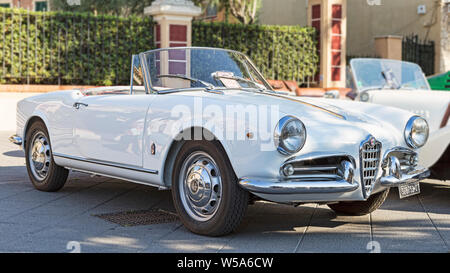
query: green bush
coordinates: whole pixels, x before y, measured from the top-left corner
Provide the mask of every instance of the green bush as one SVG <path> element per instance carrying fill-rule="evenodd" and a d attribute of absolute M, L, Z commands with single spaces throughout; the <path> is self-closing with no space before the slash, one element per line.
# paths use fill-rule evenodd
<path fill-rule="evenodd" d="M 306 81 L 308 77 L 313 77 L 316 73 L 318 65 L 318 57 L 316 47 L 315 31 L 312 27 L 286 26 L 248 25 L 237 24 L 194 22 L 192 27 L 193 31 L 192 36 L 193 46 L 197 46 L 220 47 L 240 51 L 248 55 L 267 79 L 295 80 L 299 83 Z"/>
<path fill-rule="evenodd" d="M 139 17 L 93 16 L 87 13 L 44 12 L 29 12 L 25 10 L 0 8 L 0 77 L 0 83 L 27 84 L 56 84 L 103 85 L 128 84 L 131 55 L 155 48 L 153 32 L 154 23 L 150 17 Z M 312 28 L 279 26 L 270 26 L 193 22 L 193 46 L 219 47 L 237 50 L 246 53 L 266 77 L 272 79 L 295 80 L 300 83 L 315 75 L 318 63 L 315 41 L 315 33 Z"/>
<path fill-rule="evenodd" d="M 125 18 L 110 16 L 93 16 L 87 13 L 41 12 L 30 12 L 19 9 L 6 9 L 0 8 L 0 27 L 3 31 L 0 35 L 0 83 L 59 84 L 76 84 L 99 85 L 128 84 L 131 55 L 154 48 L 153 29 L 154 24 L 150 17 L 129 17 Z"/>

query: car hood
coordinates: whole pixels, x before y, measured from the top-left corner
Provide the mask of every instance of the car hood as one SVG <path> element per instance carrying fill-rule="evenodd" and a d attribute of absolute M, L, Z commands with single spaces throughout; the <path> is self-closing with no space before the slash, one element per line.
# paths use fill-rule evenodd
<path fill-rule="evenodd" d="M 377 89 L 375 90 L 365 90 L 372 93 L 376 92 L 382 94 L 382 93 L 389 94 L 398 94 L 403 96 L 408 95 L 414 94 L 414 96 L 418 96 L 437 97 L 441 97 L 450 98 L 450 94 L 448 91 L 440 90 L 435 90 L 415 89 L 380 89 L 382 90 Z"/>
<path fill-rule="evenodd" d="M 197 92 L 189 94 L 189 96 L 197 96 L 221 101 L 208 103 L 234 104 L 277 107 L 281 115 L 291 115 L 301 119 L 308 131 L 308 138 L 314 137 L 316 145 L 320 146 L 321 141 L 327 141 L 329 146 L 330 138 L 323 139 L 323 136 L 328 135 L 333 136 L 332 141 L 339 145 L 344 142 L 354 144 L 359 143 L 369 135 L 373 136 L 381 141 L 385 141 L 397 145 L 404 145 L 403 135 L 403 131 L 408 120 L 413 114 L 400 109 L 365 103 L 321 98 L 310 98 L 290 96 L 279 93 L 259 92 L 252 92 L 240 90 L 226 90 L 223 95 L 213 94 L 208 94 L 204 92 Z"/>

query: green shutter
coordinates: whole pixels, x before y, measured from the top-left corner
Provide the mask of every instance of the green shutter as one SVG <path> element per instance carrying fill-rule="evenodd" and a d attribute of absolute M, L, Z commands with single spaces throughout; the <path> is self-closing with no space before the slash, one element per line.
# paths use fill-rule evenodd
<path fill-rule="evenodd" d="M 0 7 L 5 8 L 10 8 L 10 3 L 0 3 Z"/>
<path fill-rule="evenodd" d="M 48 11 L 48 6 L 47 1 L 36 1 L 35 4 L 35 11 Z"/>

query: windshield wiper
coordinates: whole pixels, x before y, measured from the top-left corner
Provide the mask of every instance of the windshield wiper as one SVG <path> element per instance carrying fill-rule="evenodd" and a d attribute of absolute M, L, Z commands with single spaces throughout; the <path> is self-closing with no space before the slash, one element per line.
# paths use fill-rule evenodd
<path fill-rule="evenodd" d="M 216 79 L 221 79 L 219 78 L 234 80 L 241 81 L 245 82 L 250 83 L 257 86 L 259 91 L 263 91 L 265 89 L 261 87 L 260 88 L 259 83 L 258 83 L 254 81 L 246 79 L 242 77 L 237 76 L 233 76 L 221 75 L 215 74 L 212 76 Z"/>
<path fill-rule="evenodd" d="M 392 70 L 392 69 L 389 68 L 389 69 L 381 71 L 381 73 L 383 77 L 385 80 L 387 86 L 392 89 L 399 89 L 400 87 L 400 85 L 397 80 Z"/>
<path fill-rule="evenodd" d="M 177 78 L 192 81 L 190 82 L 200 83 L 207 87 L 207 89 L 214 89 L 214 86 L 211 84 L 207 82 L 203 81 L 199 79 L 194 78 L 186 76 L 187 75 L 175 74 L 164 74 L 156 76 L 159 78 L 165 77 L 170 78 Z"/>

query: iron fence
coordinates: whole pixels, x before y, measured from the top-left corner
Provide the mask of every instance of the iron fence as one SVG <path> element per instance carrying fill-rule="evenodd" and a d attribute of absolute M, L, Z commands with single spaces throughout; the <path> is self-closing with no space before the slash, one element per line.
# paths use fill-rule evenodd
<path fill-rule="evenodd" d="M 134 17 L 124 18 L 108 16 L 92 16 L 88 14 L 44 12 L 32 12 L 15 9 L 0 9 L 0 29 L 2 29 L 0 47 L 0 83 L 33 84 L 76 84 L 99 85 L 125 84 L 129 82 L 129 71 L 131 55 L 138 52 L 154 48 L 153 37 L 153 23 L 150 18 L 138 18 Z"/>
<path fill-rule="evenodd" d="M 434 74 L 435 68 L 435 50 L 434 41 L 422 40 L 419 39 L 418 35 L 413 35 L 405 37 L 402 42 L 402 60 L 412 62 L 418 64 L 422 69 L 427 76 Z"/>
<path fill-rule="evenodd" d="M 109 85 L 129 84 L 130 55 L 156 48 L 154 38 L 154 23 L 150 17 L 137 17 L 95 16 L 85 13 L 43 12 L 32 12 L 25 10 L 0 8 L 0 83 L 17 84 L 42 84 Z M 248 54 L 266 76 L 271 79 L 294 80 L 301 86 L 309 86 L 314 83 L 314 77 L 318 65 L 315 32 L 309 28 L 278 26 L 254 26 L 193 23 L 193 45 L 225 47 L 238 50 Z"/>

